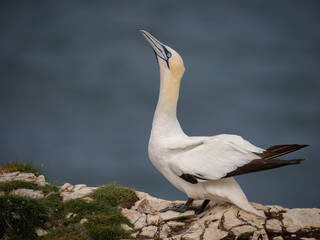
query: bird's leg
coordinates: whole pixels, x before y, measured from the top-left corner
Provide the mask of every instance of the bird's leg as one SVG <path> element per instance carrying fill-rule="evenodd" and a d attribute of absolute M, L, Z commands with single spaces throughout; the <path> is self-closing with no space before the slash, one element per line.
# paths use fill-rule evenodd
<path fill-rule="evenodd" d="M 198 215 L 202 213 L 203 212 L 210 201 L 211 200 L 204 200 L 204 201 L 200 207 L 199 208 L 195 208 L 195 214 Z"/>
<path fill-rule="evenodd" d="M 183 213 L 189 210 L 195 210 L 195 208 L 190 206 L 192 203 L 194 199 L 190 198 L 189 197 L 185 204 L 181 204 L 170 207 L 165 208 L 159 211 L 161 212 L 165 212 L 171 210 L 169 211 L 174 211 Z"/>

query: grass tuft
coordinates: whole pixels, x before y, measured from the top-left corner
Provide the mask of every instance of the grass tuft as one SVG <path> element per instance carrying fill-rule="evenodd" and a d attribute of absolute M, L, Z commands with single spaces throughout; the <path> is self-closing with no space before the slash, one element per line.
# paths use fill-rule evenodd
<path fill-rule="evenodd" d="M 32 199 L 18 196 L 6 195 L 0 197 L 0 238 L 2 238 L 6 235 L 11 239 L 35 239 L 37 236 L 35 231 L 38 227 L 42 228 L 46 228 L 45 224 L 49 219 L 48 212 L 48 208 L 46 204 L 40 203 L 41 201 L 37 199 Z"/>
<path fill-rule="evenodd" d="M 41 189 L 41 187 L 35 183 L 31 182 L 19 181 L 7 181 L 5 182 L 0 182 L 0 190 L 6 192 L 6 193 L 11 191 L 14 190 L 24 188 L 26 189 L 39 190 Z"/>
<path fill-rule="evenodd" d="M 5 162 L 4 164 L 0 165 L 0 171 L 1 173 L 18 171 L 22 172 L 31 173 L 35 174 L 37 176 L 41 175 L 42 172 L 40 167 L 37 166 L 31 162 L 23 162 L 19 160 L 18 160 L 14 162 Z"/>
<path fill-rule="evenodd" d="M 133 189 L 114 184 L 109 184 L 99 188 L 93 192 L 92 197 L 96 200 L 102 202 L 106 202 L 112 206 L 118 206 L 126 208 L 131 208 L 138 199 L 134 190 Z"/>

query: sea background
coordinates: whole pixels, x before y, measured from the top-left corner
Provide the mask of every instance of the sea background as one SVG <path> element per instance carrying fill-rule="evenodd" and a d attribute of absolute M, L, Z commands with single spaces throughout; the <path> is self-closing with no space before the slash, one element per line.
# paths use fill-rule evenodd
<path fill-rule="evenodd" d="M 42 167 L 49 181 L 60 183 L 84 184 L 95 186 L 116 182 L 161 198 L 185 200 L 186 195 L 173 187 L 153 166 L 148 159 L 147 148 L 153 115 L 159 92 L 159 71 L 153 52 L 139 32 L 140 28 L 147 30 L 162 42 L 178 51 L 184 60 L 186 71 L 182 80 L 178 111 L 178 118 L 186 134 L 193 136 L 214 135 L 223 133 L 238 134 L 258 146 L 265 148 L 272 145 L 291 143 L 310 144 L 310 147 L 289 155 L 285 158 L 308 158 L 300 165 L 236 177 L 250 201 L 266 204 L 277 204 L 287 207 L 320 207 L 320 153 L 320 1 L 121 1 L 44 1 L 0 1 L 0 162 L 17 160 L 30 161 Z"/>

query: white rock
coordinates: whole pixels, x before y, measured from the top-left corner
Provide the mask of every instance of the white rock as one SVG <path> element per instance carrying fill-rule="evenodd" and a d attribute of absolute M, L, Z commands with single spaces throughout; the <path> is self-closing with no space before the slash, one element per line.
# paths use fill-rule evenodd
<path fill-rule="evenodd" d="M 32 198 L 43 198 L 44 196 L 44 194 L 40 191 L 36 191 L 31 189 L 27 189 L 21 188 L 23 189 L 17 189 L 10 192 L 10 194 L 15 195 L 24 196 Z"/>
<path fill-rule="evenodd" d="M 37 236 L 40 237 L 46 235 L 48 232 L 46 230 L 39 228 L 37 228 L 36 231 Z"/>
<path fill-rule="evenodd" d="M 89 202 L 93 201 L 93 199 L 89 197 L 83 197 L 82 199 L 87 202 Z"/>
<path fill-rule="evenodd" d="M 278 205 L 266 205 L 268 206 L 265 206 L 269 208 L 269 212 L 272 213 L 277 213 L 288 210 L 287 208 L 284 208 Z"/>
<path fill-rule="evenodd" d="M 17 172 L 4 173 L 0 173 L 0 182 L 11 181 L 15 180 L 15 177 L 21 172 L 15 171 Z"/>
<path fill-rule="evenodd" d="M 168 212 L 160 213 L 161 218 L 165 221 L 170 221 L 183 218 L 189 218 L 195 216 L 194 211 L 187 211 L 183 213 L 176 212 L 172 211 L 166 211 Z"/>
<path fill-rule="evenodd" d="M 66 189 L 66 191 L 69 191 L 70 192 L 74 190 L 74 186 L 70 184 Z"/>
<path fill-rule="evenodd" d="M 228 233 L 217 228 L 206 228 L 203 236 L 203 240 L 218 240 L 222 239 L 228 235 Z"/>
<path fill-rule="evenodd" d="M 259 229 L 264 229 L 265 219 L 256 215 L 243 210 L 240 210 L 238 214 L 238 218 L 239 218 L 247 223 L 248 223 L 253 226 L 255 226 Z"/>
<path fill-rule="evenodd" d="M 162 220 L 160 216 L 158 215 L 149 214 L 148 216 L 147 214 L 147 224 L 150 225 L 158 225 Z"/>
<path fill-rule="evenodd" d="M 123 215 L 127 217 L 132 224 L 133 224 L 139 219 L 142 214 L 134 210 L 123 208 L 121 211 Z"/>
<path fill-rule="evenodd" d="M 156 233 L 158 228 L 155 226 L 146 226 L 148 227 L 143 227 L 141 233 L 139 235 L 142 237 L 152 238 L 154 237 Z"/>
<path fill-rule="evenodd" d="M 74 187 L 73 191 L 78 191 L 79 190 L 87 187 L 87 185 L 83 184 L 76 184 Z"/>
<path fill-rule="evenodd" d="M 45 176 L 43 175 L 41 175 L 37 177 L 37 181 L 38 183 L 45 182 Z"/>
<path fill-rule="evenodd" d="M 244 224 L 246 222 L 244 222 L 237 217 L 238 213 L 240 210 L 239 208 L 233 205 L 222 215 L 224 216 L 224 220 L 223 224 L 224 228 L 228 229 L 229 230 L 234 227 L 237 226 Z"/>
<path fill-rule="evenodd" d="M 146 213 L 148 214 L 155 213 L 155 210 L 150 203 L 146 198 L 144 198 L 136 202 L 134 206 L 133 205 L 132 209 L 135 209 L 140 212 Z"/>
<path fill-rule="evenodd" d="M 36 181 L 37 179 L 37 177 L 32 173 L 22 173 L 20 172 L 19 174 L 15 176 L 13 180 L 20 181 L 25 181 L 29 182 Z"/>
<path fill-rule="evenodd" d="M 67 219 L 71 218 L 73 215 L 73 213 L 68 213 L 66 216 Z"/>
<path fill-rule="evenodd" d="M 320 228 L 320 209 L 313 208 L 315 209 L 292 209 L 283 214 L 283 224 L 287 231 L 293 233 L 301 229 L 318 228 Z"/>
<path fill-rule="evenodd" d="M 168 224 L 167 225 L 171 228 L 175 230 L 175 229 L 180 228 L 186 225 L 185 224 L 184 222 L 170 221 L 166 223 Z"/>
<path fill-rule="evenodd" d="M 173 240 L 181 240 L 182 234 L 177 235 L 173 236 L 170 238 Z"/>
<path fill-rule="evenodd" d="M 62 185 L 60 189 L 60 191 L 66 191 L 69 186 L 71 186 L 71 184 L 70 183 L 66 183 Z"/>
<path fill-rule="evenodd" d="M 161 229 L 160 232 L 160 238 L 161 238 L 163 239 L 168 237 L 168 236 L 171 232 L 171 231 L 170 227 L 166 224 L 164 224 Z"/>
<path fill-rule="evenodd" d="M 132 231 L 134 229 L 132 228 L 126 224 L 121 224 L 121 226 L 124 230 L 128 231 Z"/>
<path fill-rule="evenodd" d="M 74 192 L 70 192 L 62 191 L 60 195 L 63 197 L 63 201 L 67 201 L 72 199 L 83 198 L 87 196 L 88 194 L 92 193 L 92 192 L 95 188 L 86 187 Z M 68 189 L 70 186 L 66 188 Z M 73 187 L 72 184 L 71 186 Z"/>
<path fill-rule="evenodd" d="M 200 239 L 201 235 L 203 234 L 203 230 L 201 229 L 200 229 L 196 231 L 190 231 L 190 230 L 185 234 L 181 237 L 181 240 L 191 240 Z"/>
<path fill-rule="evenodd" d="M 134 224 L 134 228 L 136 229 L 140 229 L 146 226 L 147 226 L 146 217 L 146 215 L 145 214 L 141 214 L 141 215 L 138 219 Z"/>
<path fill-rule="evenodd" d="M 169 206 L 171 203 L 172 202 L 161 199 L 150 196 L 146 196 L 146 198 L 154 210 L 154 211 L 159 212 L 160 210 L 165 208 Z"/>
<path fill-rule="evenodd" d="M 277 236 L 272 239 L 273 240 L 283 240 L 283 238 L 281 236 Z"/>
<path fill-rule="evenodd" d="M 232 233 L 236 236 L 238 236 L 245 233 L 249 233 L 253 232 L 252 233 L 256 231 L 257 229 L 254 227 L 250 225 L 241 225 L 243 226 L 238 226 L 231 229 Z"/>
<path fill-rule="evenodd" d="M 268 236 L 265 230 L 263 229 L 259 230 L 254 232 L 252 237 L 251 240 L 269 240 Z"/>
<path fill-rule="evenodd" d="M 146 198 L 144 197 L 150 196 L 150 195 L 144 192 L 136 191 L 136 194 L 139 199 Z"/>
<path fill-rule="evenodd" d="M 83 224 L 88 222 L 88 219 L 85 218 L 80 220 L 80 224 Z"/>
<path fill-rule="evenodd" d="M 269 219 L 271 220 L 267 220 L 266 223 L 266 229 L 268 229 L 270 231 L 279 233 L 282 232 L 282 224 L 279 220 L 275 219 Z"/>
<path fill-rule="evenodd" d="M 139 234 L 139 231 L 132 233 L 131 236 L 132 238 L 136 239 Z"/>

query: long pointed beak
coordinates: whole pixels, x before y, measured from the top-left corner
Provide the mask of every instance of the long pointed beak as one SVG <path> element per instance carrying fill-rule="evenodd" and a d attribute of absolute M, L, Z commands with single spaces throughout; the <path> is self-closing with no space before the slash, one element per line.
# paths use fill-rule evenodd
<path fill-rule="evenodd" d="M 140 31 L 145 39 L 146 39 L 153 49 L 156 55 L 161 58 L 165 60 L 166 61 L 168 61 L 167 52 L 168 52 L 164 44 L 163 44 L 155 38 L 149 33 L 143 30 L 140 30 Z"/>

